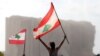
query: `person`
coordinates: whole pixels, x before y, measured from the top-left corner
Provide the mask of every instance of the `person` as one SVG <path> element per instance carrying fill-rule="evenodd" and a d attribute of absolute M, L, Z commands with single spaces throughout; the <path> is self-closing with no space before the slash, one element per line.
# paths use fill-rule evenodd
<path fill-rule="evenodd" d="M 42 41 L 43 40 L 39 38 L 39 41 L 45 46 L 49 53 L 49 56 L 58 56 L 58 52 L 61 47 L 63 44 L 65 40 L 66 36 L 64 36 L 64 38 L 58 47 L 55 47 L 55 42 L 50 42 L 50 47 L 49 47 Z"/>

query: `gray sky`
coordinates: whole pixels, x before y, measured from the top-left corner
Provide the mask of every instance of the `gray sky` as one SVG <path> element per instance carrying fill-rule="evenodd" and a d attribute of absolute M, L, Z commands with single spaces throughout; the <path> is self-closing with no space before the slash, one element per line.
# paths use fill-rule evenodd
<path fill-rule="evenodd" d="M 100 16 L 100 0 L 52 0 L 52 2 L 53 2 L 58 15 L 60 19 L 68 20 L 83 21 L 88 21 L 92 23 L 94 26 L 95 24 L 96 30 L 95 41 L 95 45 L 93 49 L 93 51 L 95 54 L 100 53 L 100 40 L 99 42 L 100 38 L 100 18 L 99 20 Z M 0 30 L 0 35 L 1 39 L 0 44 L 0 50 L 4 50 L 3 51 L 5 50 L 4 46 L 5 48 L 5 18 L 8 17 L 12 16 L 13 15 L 18 15 L 30 17 L 38 17 L 36 18 L 44 17 L 48 10 L 49 10 L 50 6 L 50 4 L 51 0 L 0 0 L 0 24 L 1 22 L 0 27 L 1 25 Z"/>

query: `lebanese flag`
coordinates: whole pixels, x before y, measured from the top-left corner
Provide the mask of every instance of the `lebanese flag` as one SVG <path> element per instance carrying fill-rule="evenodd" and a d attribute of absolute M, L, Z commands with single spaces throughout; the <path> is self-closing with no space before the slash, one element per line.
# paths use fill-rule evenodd
<path fill-rule="evenodd" d="M 41 37 L 51 31 L 58 27 L 60 24 L 60 23 L 56 14 L 54 8 L 53 4 L 51 2 L 51 7 L 48 12 L 42 20 L 38 26 L 38 27 L 33 29 L 33 34 L 35 39 L 37 39 Z"/>
<path fill-rule="evenodd" d="M 9 43 L 12 44 L 24 44 L 25 40 L 25 37 L 26 29 L 22 29 L 20 32 L 14 35 L 9 38 Z"/>

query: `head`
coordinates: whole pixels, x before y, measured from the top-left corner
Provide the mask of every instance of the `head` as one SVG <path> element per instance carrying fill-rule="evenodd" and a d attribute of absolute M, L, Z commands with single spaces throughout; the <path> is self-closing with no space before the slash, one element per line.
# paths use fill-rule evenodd
<path fill-rule="evenodd" d="M 50 47 L 53 49 L 55 49 L 55 43 L 54 42 L 50 42 Z"/>

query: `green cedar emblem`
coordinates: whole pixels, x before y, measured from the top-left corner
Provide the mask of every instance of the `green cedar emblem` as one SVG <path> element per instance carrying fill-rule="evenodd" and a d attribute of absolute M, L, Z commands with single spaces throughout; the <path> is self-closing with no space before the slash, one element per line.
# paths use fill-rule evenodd
<path fill-rule="evenodd" d="M 21 37 L 17 34 L 16 33 L 15 38 L 19 39 Z"/>
<path fill-rule="evenodd" d="M 43 32 L 45 32 L 49 30 L 51 26 L 52 25 L 49 24 L 45 25 L 45 26 L 43 30 Z"/>

